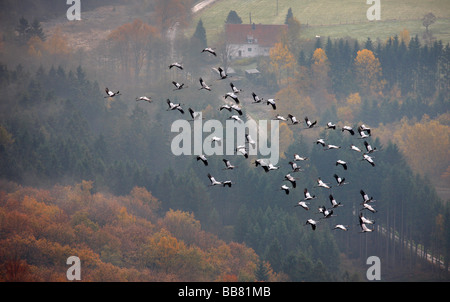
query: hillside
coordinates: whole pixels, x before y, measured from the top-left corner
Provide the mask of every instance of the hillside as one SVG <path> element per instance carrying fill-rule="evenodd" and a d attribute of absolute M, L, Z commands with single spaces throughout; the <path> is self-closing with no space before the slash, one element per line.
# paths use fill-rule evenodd
<path fill-rule="evenodd" d="M 194 17 L 195 21 L 202 19 L 208 34 L 208 41 L 215 42 L 215 36 L 223 30 L 223 25 L 229 10 L 235 10 L 245 24 L 250 22 L 266 24 L 283 24 L 288 9 L 292 8 L 293 13 L 302 25 L 301 38 L 306 39 L 313 39 L 317 35 L 324 37 L 338 38 L 351 37 L 363 42 L 369 37 L 373 40 L 379 39 L 384 40 L 399 33 L 406 28 L 413 36 L 417 34 L 421 36 L 425 29 L 421 20 L 425 14 L 432 12 L 438 19 L 431 27 L 434 36 L 445 43 L 450 42 L 450 21 L 448 17 L 450 13 L 450 3 L 444 0 L 434 1 L 405 0 L 399 1 L 382 1 L 381 8 L 381 21 L 367 21 L 366 13 L 370 6 L 363 1 L 347 0 L 340 1 L 324 0 L 293 1 L 283 0 L 274 1 L 270 0 L 253 0 L 249 1 L 229 0 L 218 0 L 211 4 L 201 11 Z"/>

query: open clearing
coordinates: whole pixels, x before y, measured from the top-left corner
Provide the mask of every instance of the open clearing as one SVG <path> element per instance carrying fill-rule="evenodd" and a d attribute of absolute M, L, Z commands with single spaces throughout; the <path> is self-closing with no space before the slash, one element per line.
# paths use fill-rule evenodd
<path fill-rule="evenodd" d="M 363 41 L 369 37 L 373 40 L 379 38 L 383 40 L 398 33 L 407 28 L 411 36 L 422 35 L 425 29 L 421 20 L 426 13 L 431 12 L 438 18 L 435 24 L 431 25 L 430 29 L 436 39 L 441 40 L 446 44 L 450 41 L 450 0 L 381 0 L 381 21 L 369 21 L 366 16 L 366 12 L 370 7 L 365 0 L 304 0 L 300 1 L 280 0 L 217 0 L 200 11 L 194 18 L 194 26 L 201 18 L 206 30 L 208 41 L 213 42 L 218 33 L 223 31 L 223 25 L 230 10 L 235 10 L 241 18 L 244 23 L 249 23 L 251 18 L 251 23 L 276 24 L 283 24 L 288 10 L 292 8 L 293 13 L 303 26 L 302 36 L 306 39 L 319 35 L 332 38 L 353 37 Z"/>

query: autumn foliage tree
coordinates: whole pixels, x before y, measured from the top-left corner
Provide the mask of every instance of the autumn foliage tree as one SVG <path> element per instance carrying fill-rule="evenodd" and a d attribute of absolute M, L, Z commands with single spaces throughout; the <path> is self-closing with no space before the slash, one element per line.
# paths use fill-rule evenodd
<path fill-rule="evenodd" d="M 354 65 L 356 76 L 361 94 L 374 96 L 375 95 L 380 95 L 384 86 L 384 81 L 382 78 L 382 73 L 381 64 L 372 51 L 364 49 L 357 52 L 357 55 L 354 61 Z"/>
<path fill-rule="evenodd" d="M 155 16 L 157 20 L 158 27 L 161 29 L 161 33 L 165 33 L 166 30 L 171 27 L 177 22 L 183 27 L 188 25 L 191 17 L 191 8 L 194 1 L 192 0 L 157 0 L 155 6 Z"/>
<path fill-rule="evenodd" d="M 287 44 L 281 42 L 277 42 L 274 46 L 269 52 L 270 60 L 270 64 L 269 71 L 275 73 L 277 80 L 278 85 L 281 86 L 288 85 L 289 83 L 295 75 L 296 60 L 293 55 L 290 51 Z"/>
<path fill-rule="evenodd" d="M 66 281 L 66 259 L 74 254 L 82 261 L 82 281 L 208 281 L 223 280 L 231 276 L 239 281 L 254 281 L 258 257 L 254 251 L 243 244 L 225 242 L 214 235 L 201 230 L 200 222 L 190 213 L 170 210 L 161 216 L 159 212 L 159 201 L 144 188 L 135 187 L 129 195 L 119 197 L 105 193 L 93 192 L 92 181 L 85 181 L 74 186 L 56 186 L 48 190 L 37 189 L 18 186 L 12 183 L 0 185 L 0 281 Z"/>
<path fill-rule="evenodd" d="M 137 79 L 140 73 L 148 54 L 150 45 L 155 44 L 159 38 L 159 34 L 156 28 L 146 23 L 139 19 L 135 19 L 133 22 L 124 24 L 111 32 L 107 38 L 111 42 L 113 53 L 117 53 L 121 64 L 122 70 L 126 72 L 131 72 L 134 74 L 134 78 Z"/>
<path fill-rule="evenodd" d="M 330 64 L 327 56 L 325 51 L 321 48 L 316 48 L 313 54 L 312 59 L 312 67 L 311 65 L 312 73 L 312 83 L 311 88 L 309 92 L 311 97 L 313 98 L 316 105 L 316 109 L 321 113 L 322 113 L 324 109 L 336 104 L 335 97 L 331 94 L 329 92 L 331 88 L 331 81 L 329 76 L 330 68 Z"/>
<path fill-rule="evenodd" d="M 434 176 L 438 177 L 446 172 L 450 164 L 450 126 L 439 122 L 438 120 L 432 120 L 426 115 L 419 121 L 411 121 L 405 118 L 401 122 L 400 127 L 395 131 L 394 135 L 399 147 L 404 153 L 409 163 L 414 170 L 429 176 Z"/>

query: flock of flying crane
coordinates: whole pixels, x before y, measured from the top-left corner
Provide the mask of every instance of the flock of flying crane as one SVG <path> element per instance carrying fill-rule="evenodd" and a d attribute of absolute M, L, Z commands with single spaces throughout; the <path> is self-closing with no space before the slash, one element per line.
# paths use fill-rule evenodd
<path fill-rule="evenodd" d="M 371 154 L 378 150 L 372 147 L 365 139 L 371 137 L 371 129 L 363 124 L 357 127 L 359 135 L 358 139 L 364 139 L 365 152 L 352 143 L 349 149 L 362 154 L 362 160 L 367 162 L 373 167 L 376 165 Z M 231 92 L 227 92 L 224 96 L 225 101 L 228 98 L 232 99 L 234 103 L 221 105 L 219 110 L 227 110 L 231 113 L 233 109 L 237 113 L 228 117 L 238 122 L 242 122 L 241 116 L 243 115 L 240 98 L 239 100 L 238 94 L 244 90 L 238 88 L 230 81 Z M 361 204 L 363 206 L 359 214 L 359 223 L 362 233 L 374 231 L 367 225 L 373 225 L 375 221 L 364 217 L 363 212 L 365 210 L 375 213 L 377 212 L 370 203 L 376 201 L 362 190 L 359 190 L 363 200 Z M 316 229 L 320 219 L 327 219 L 336 216 L 333 210 L 344 205 L 336 201 L 332 194 L 328 195 L 331 207 L 319 206 L 317 213 L 324 215 L 319 219 L 308 219 L 305 224 L 311 226 L 313 231 Z M 289 163 L 292 169 L 291 172 L 285 175 L 284 180 L 290 182 L 292 187 L 284 184 L 278 189 L 283 191 L 288 195 L 292 189 L 297 187 L 296 178 L 290 174 L 303 171 L 296 162 L 308 160 L 308 157 L 303 157 L 298 154 L 294 154 L 293 158 Z M 304 188 L 304 197 L 294 206 L 309 210 L 310 200 L 317 199 L 316 195 L 311 195 L 307 188 Z M 270 98 L 265 100 L 252 91 L 253 104 L 260 103 L 270 105 L 274 111 L 277 109 L 276 104 L 276 99 Z M 256 159 L 254 163 L 256 167 L 261 166 L 266 173 L 281 168 L 263 159 Z M 254 145 L 256 142 L 251 138 L 249 134 L 245 134 L 246 141 L 245 145 L 237 146 L 234 151 L 241 153 L 246 158 L 248 158 L 247 145 Z M 230 187 L 234 184 L 231 180 L 219 181 L 214 178 L 209 172 L 207 175 L 210 182 L 209 186 L 215 186 Z M 290 121 L 290 125 L 298 125 L 300 123 L 294 115 L 290 114 L 285 117 L 277 114 L 274 119 L 287 122 Z M 183 115 L 185 112 L 180 103 L 174 103 L 169 99 L 165 99 L 168 106 L 167 111 L 178 111 Z M 341 146 L 326 143 L 324 139 L 317 139 L 314 144 L 321 145 L 325 151 L 327 150 L 340 149 Z M 221 67 L 213 68 L 219 75 L 218 80 L 223 80 L 230 77 Z M 305 129 L 310 129 L 317 126 L 317 120 L 311 121 L 308 117 L 304 117 Z M 211 87 L 200 76 L 199 81 L 200 85 L 199 90 L 204 90 L 211 91 Z M 318 176 L 316 188 L 331 189 L 331 185 L 322 181 Z M 346 179 L 339 176 L 335 173 L 333 176 L 336 180 L 338 188 L 348 183 L 344 180 Z M 351 136 L 355 136 L 355 130 L 350 126 L 345 125 L 341 129 L 342 132 L 347 131 Z M 195 112 L 192 108 L 188 108 L 192 121 L 201 117 L 201 114 Z M 120 95 L 120 91 L 114 92 L 106 88 L 106 98 L 114 97 Z M 348 170 L 348 163 L 339 159 L 335 163 L 336 166 L 342 166 L 343 170 Z M 197 161 L 201 161 L 206 166 L 208 166 L 208 158 L 203 154 L 196 157 Z M 232 170 L 237 167 L 232 165 L 230 161 L 224 158 L 225 170 Z M 188 87 L 184 84 L 172 81 L 175 90 L 180 90 Z M 218 56 L 213 48 L 207 47 L 200 52 L 204 53 L 208 53 L 214 56 Z M 176 68 L 180 70 L 184 69 L 183 65 L 177 62 L 175 62 L 169 65 L 169 69 Z M 135 101 L 144 101 L 150 103 L 153 101 L 150 97 L 146 96 L 137 97 Z M 349 225 L 336 224 L 333 228 L 345 231 L 349 229 Z M 337 129 L 336 123 L 328 122 L 325 128 L 333 130 Z M 211 143 L 221 141 L 221 137 L 213 137 Z"/>

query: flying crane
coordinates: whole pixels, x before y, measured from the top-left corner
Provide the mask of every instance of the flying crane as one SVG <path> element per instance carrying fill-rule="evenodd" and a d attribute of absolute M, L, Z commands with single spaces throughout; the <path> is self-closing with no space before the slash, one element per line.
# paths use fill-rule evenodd
<path fill-rule="evenodd" d="M 141 96 L 137 98 L 136 97 L 136 101 L 145 101 L 149 103 L 153 102 L 152 101 L 151 97 L 143 96 Z"/>
<path fill-rule="evenodd" d="M 311 225 L 313 231 L 314 230 L 315 230 L 317 226 L 317 221 L 316 221 L 312 219 L 308 219 L 305 224 L 306 226 L 307 224 Z"/>
<path fill-rule="evenodd" d="M 311 195 L 307 189 L 306 187 L 304 190 L 304 199 L 301 201 L 313 200 L 311 199 L 316 199 L 316 196 L 315 195 Z"/>
<path fill-rule="evenodd" d="M 177 110 L 181 113 L 184 114 L 184 110 L 182 109 L 181 104 L 176 104 L 172 103 L 168 98 L 166 101 L 169 107 L 167 110 L 167 111 L 172 110 Z"/>
<path fill-rule="evenodd" d="M 107 96 L 104 97 L 106 98 L 113 97 L 117 95 L 120 95 L 120 92 L 118 92 L 120 91 L 114 92 L 110 90 L 109 90 L 106 86 L 105 91 L 107 95 Z"/>
<path fill-rule="evenodd" d="M 309 117 L 305 117 L 304 119 L 306 124 L 307 129 L 311 128 L 315 126 L 317 122 L 317 120 L 313 122 L 312 122 L 307 118 Z"/>

